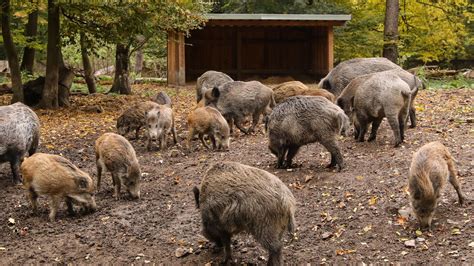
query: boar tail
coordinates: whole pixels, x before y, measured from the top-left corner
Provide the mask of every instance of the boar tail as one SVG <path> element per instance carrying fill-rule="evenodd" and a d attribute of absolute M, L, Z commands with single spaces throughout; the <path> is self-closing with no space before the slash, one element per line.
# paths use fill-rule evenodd
<path fill-rule="evenodd" d="M 288 229 L 287 227 L 289 233 L 292 234 L 294 233 L 295 229 L 295 219 L 293 214 L 291 214 L 289 218 L 288 227 Z"/>
<path fill-rule="evenodd" d="M 276 106 L 276 102 L 274 96 L 274 95 L 272 92 L 270 106 L 272 109 Z"/>
<path fill-rule="evenodd" d="M 196 209 L 197 207 L 199 210 L 200 205 L 199 204 L 199 199 L 200 193 L 199 189 L 195 186 L 193 189 L 194 197 L 196 205 Z"/>
<path fill-rule="evenodd" d="M 408 88 L 409 89 L 405 88 L 401 90 L 401 93 L 403 98 L 409 98 L 411 95 L 411 90 Z"/>
<path fill-rule="evenodd" d="M 341 135 L 345 135 L 349 129 L 350 125 L 350 123 L 349 119 L 345 113 L 343 112 L 339 112 L 337 115 L 337 119 L 339 130 L 339 134 Z"/>

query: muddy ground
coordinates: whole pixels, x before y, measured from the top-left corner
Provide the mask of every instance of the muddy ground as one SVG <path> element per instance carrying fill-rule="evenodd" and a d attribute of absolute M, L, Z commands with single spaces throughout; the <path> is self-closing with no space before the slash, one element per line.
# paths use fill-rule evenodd
<path fill-rule="evenodd" d="M 357 143 L 351 138 L 341 138 L 340 145 L 347 167 L 339 173 L 323 168 L 329 161 L 329 155 L 320 144 L 309 145 L 301 149 L 296 158 L 299 167 L 291 171 L 274 169 L 276 159 L 270 154 L 262 125 L 258 133 L 248 136 L 236 133 L 231 140 L 231 150 L 227 152 L 209 152 L 195 141 L 193 153 L 186 153 L 181 145 L 186 133 L 186 115 L 194 103 L 194 91 L 191 86 L 179 90 L 151 85 L 136 85 L 133 96 L 99 95 L 72 97 L 72 107 L 55 111 L 37 111 L 43 125 L 40 151 L 64 155 L 96 178 L 93 143 L 100 134 L 115 130 L 115 120 L 123 108 L 134 101 L 142 100 L 161 90 L 167 90 L 175 104 L 180 144 L 165 151 L 146 152 L 143 139 L 131 141 L 139 157 L 143 174 L 142 200 L 132 201 L 125 198 L 114 200 L 110 175 L 103 179 L 102 188 L 96 195 L 98 211 L 89 215 L 68 216 L 63 205 L 54 224 L 48 221 L 47 199 L 40 198 L 40 214 L 33 215 L 21 186 L 12 185 L 9 164 L 0 164 L 0 264 L 49 263 L 142 263 L 202 264 L 220 262 L 223 254 L 213 249 L 200 233 L 200 216 L 195 207 L 191 190 L 200 180 L 211 163 L 224 160 L 235 161 L 261 168 L 275 174 L 288 185 L 298 201 L 296 238 L 284 247 L 284 258 L 286 263 L 408 262 L 413 263 L 472 263 L 474 259 L 474 204 L 459 206 L 454 190 L 448 183 L 436 213 L 433 232 L 417 232 L 418 226 L 413 218 L 403 219 L 397 211 L 408 204 L 407 173 L 413 152 L 427 142 L 438 140 L 447 145 L 458 162 L 460 182 L 468 198 L 474 198 L 473 168 L 474 164 L 473 89 L 445 90 L 425 90 L 418 93 L 417 106 L 419 121 L 418 128 L 407 130 L 405 143 L 399 148 L 391 147 L 392 134 L 386 121 L 382 123 L 377 140 L 372 143 Z M 265 262 L 268 254 L 248 235 L 238 235 L 233 242 L 234 259 L 239 263 L 260 264 Z M 99 114 L 85 106 L 100 105 L 105 111 Z M 418 237 L 415 247 L 405 247 L 404 242 Z M 7 104 L 9 96 L 1 96 L 0 103 Z M 173 149 L 178 150 L 176 158 L 170 156 Z M 9 218 L 14 219 L 15 224 L 9 224 Z"/>

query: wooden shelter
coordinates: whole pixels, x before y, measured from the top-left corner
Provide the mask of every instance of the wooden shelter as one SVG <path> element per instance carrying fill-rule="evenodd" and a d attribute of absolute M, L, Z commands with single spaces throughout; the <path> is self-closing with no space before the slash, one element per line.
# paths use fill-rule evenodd
<path fill-rule="evenodd" d="M 351 19 L 351 15 L 317 15 L 287 14 L 208 14 L 208 23 L 201 29 L 193 30 L 187 38 L 181 33 L 172 32 L 168 33 L 168 85 L 184 85 L 186 81 L 194 80 L 207 70 L 215 70 L 225 72 L 235 79 L 240 80 L 251 77 L 286 76 L 300 77 L 305 76 L 317 79 L 327 74 L 333 67 L 333 45 L 334 40 L 333 27 L 343 25 L 347 21 Z"/>

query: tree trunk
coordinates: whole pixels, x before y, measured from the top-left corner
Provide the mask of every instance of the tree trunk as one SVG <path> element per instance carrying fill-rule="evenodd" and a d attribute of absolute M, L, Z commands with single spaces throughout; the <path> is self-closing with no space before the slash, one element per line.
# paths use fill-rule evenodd
<path fill-rule="evenodd" d="M 96 86 L 93 71 L 87 50 L 85 35 L 82 31 L 80 37 L 80 41 L 81 53 L 84 71 L 84 76 L 88 89 L 89 93 L 96 93 Z"/>
<path fill-rule="evenodd" d="M 10 18 L 9 20 L 10 12 L 10 0 L 2 0 L 1 5 L 1 22 L 2 34 L 4 46 L 8 61 L 11 75 L 12 85 L 13 97 L 11 102 L 14 103 L 19 101 L 22 102 L 24 101 L 22 86 L 21 75 L 18 57 L 12 37 L 10 29 Z"/>
<path fill-rule="evenodd" d="M 386 10 L 384 26 L 384 38 L 383 53 L 383 57 L 388 59 L 397 64 L 398 58 L 398 47 L 397 49 L 398 41 L 398 27 L 399 5 L 399 0 L 386 0 Z"/>
<path fill-rule="evenodd" d="M 29 14 L 28 19 L 28 20 L 25 31 L 25 36 L 27 37 L 28 41 L 33 41 L 35 38 L 37 34 L 38 11 L 39 10 L 36 10 Z M 34 60 L 35 56 L 35 49 L 27 46 L 24 49 L 24 51 L 22 61 L 21 63 L 20 70 L 24 70 L 31 74 L 33 73 Z"/>
<path fill-rule="evenodd" d="M 73 70 L 67 67 L 66 66 L 63 59 L 61 47 L 60 46 L 58 50 L 59 56 L 59 66 L 58 75 L 59 73 L 58 82 L 58 102 L 59 106 L 63 107 L 63 106 L 67 107 L 70 106 L 69 97 L 70 93 L 70 89 L 72 85 L 75 75 Z"/>
<path fill-rule="evenodd" d="M 143 67 L 143 61 L 144 59 L 143 52 L 142 48 L 141 48 L 136 51 L 135 64 L 135 72 L 137 75 L 141 74 Z"/>
<path fill-rule="evenodd" d="M 39 104 L 40 107 L 45 108 L 57 108 L 59 104 L 58 101 L 58 85 L 59 75 L 60 53 L 58 52 L 60 43 L 60 19 L 59 8 L 54 0 L 48 0 L 48 37 L 47 50 L 46 71 L 45 82 L 44 87 L 42 93 L 42 98 Z"/>
<path fill-rule="evenodd" d="M 120 44 L 116 44 L 116 49 L 115 74 L 113 85 L 109 92 L 115 93 L 126 94 L 131 94 L 131 88 L 129 80 L 129 55 L 130 47 L 126 45 Z"/>

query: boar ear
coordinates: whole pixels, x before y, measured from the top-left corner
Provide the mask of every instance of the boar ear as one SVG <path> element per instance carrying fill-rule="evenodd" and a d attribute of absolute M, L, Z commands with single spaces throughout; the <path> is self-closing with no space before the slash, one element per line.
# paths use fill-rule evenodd
<path fill-rule="evenodd" d="M 87 180 L 82 177 L 76 177 L 75 180 L 75 182 L 78 188 L 82 189 L 86 189 L 88 188 L 88 184 Z"/>
<path fill-rule="evenodd" d="M 212 90 L 212 91 L 211 95 L 216 98 L 218 98 L 220 96 L 220 92 L 218 88 L 219 87 L 214 87 Z"/>

